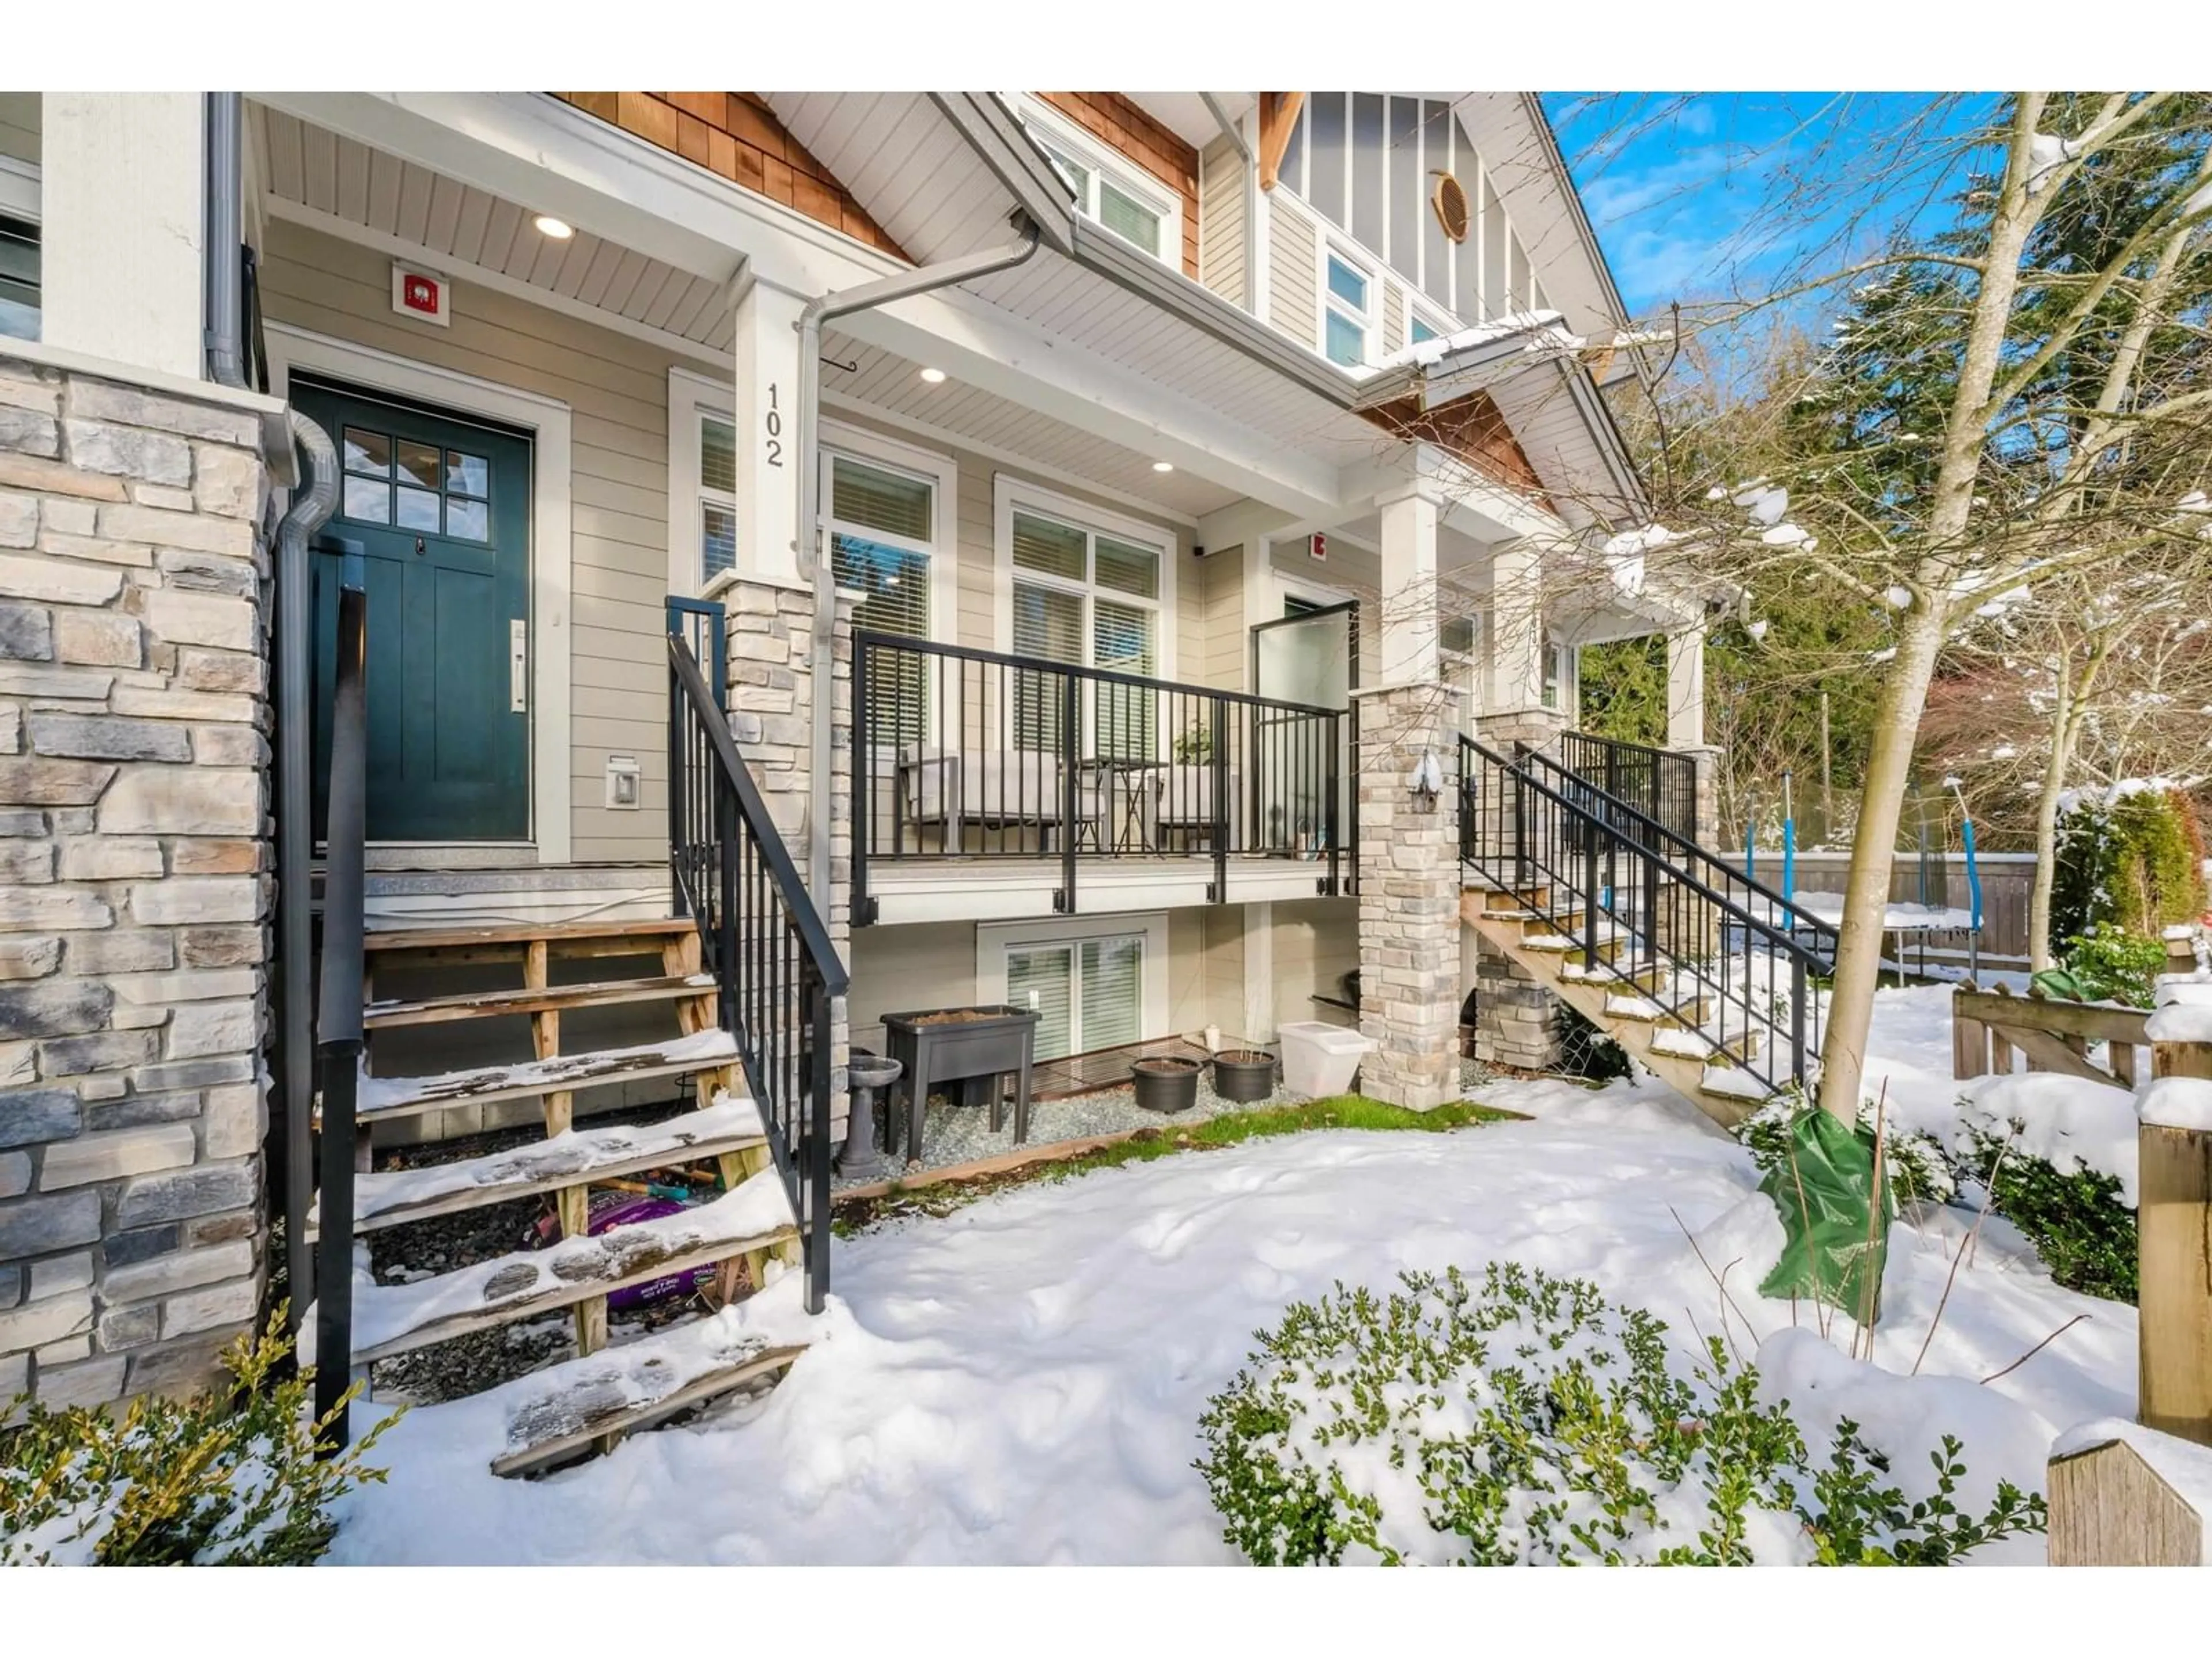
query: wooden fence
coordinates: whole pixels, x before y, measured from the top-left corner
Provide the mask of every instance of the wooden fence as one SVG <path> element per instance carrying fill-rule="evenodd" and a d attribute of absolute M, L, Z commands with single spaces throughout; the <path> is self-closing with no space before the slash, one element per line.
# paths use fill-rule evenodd
<path fill-rule="evenodd" d="M 2002 988 L 1984 992 L 1968 981 L 1953 994 L 1954 1076 L 1959 1079 L 2008 1073 L 2019 1069 L 2064 1073 L 2132 1090 L 2139 1074 L 2138 1048 L 2147 1045 L 2148 1012 L 2116 1004 L 2077 1002 L 2049 998 L 2032 988 L 2026 996 L 2015 996 Z M 2106 1042 L 2105 1065 L 2100 1068 L 2087 1053 L 2091 1042 Z"/>
<path fill-rule="evenodd" d="M 2036 860 L 2034 854 L 1982 854 L 1975 860 L 1984 891 L 1983 925 L 1978 957 L 1982 966 L 2022 969 L 2028 966 L 2030 896 Z M 1892 902 L 1970 910 L 1972 902 L 1963 853 L 1929 854 L 1924 883 L 1919 854 L 1903 850 L 1893 854 L 1889 897 Z M 1797 853 L 1794 862 L 1795 887 L 1800 891 L 1841 894 L 1847 890 L 1850 858 L 1847 850 Z M 1903 946 L 1908 966 L 1918 963 L 1964 965 L 1969 958 L 1967 935 L 1960 931 L 1908 935 Z M 1779 848 L 1759 848 L 1754 869 L 1761 880 L 1778 884 L 1781 866 Z M 1741 869 L 1743 855 L 1738 852 L 1721 855 Z"/>

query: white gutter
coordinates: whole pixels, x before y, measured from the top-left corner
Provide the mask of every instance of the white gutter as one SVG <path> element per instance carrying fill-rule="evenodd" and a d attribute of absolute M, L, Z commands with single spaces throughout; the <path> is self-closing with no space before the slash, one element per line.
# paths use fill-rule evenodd
<path fill-rule="evenodd" d="M 831 755 L 834 724 L 830 688 L 834 665 L 836 582 L 824 544 L 825 522 L 820 504 L 818 439 L 822 328 L 827 321 L 1015 267 L 1033 256 L 1041 240 L 1037 226 L 1026 214 L 1016 211 L 1018 240 L 817 296 L 805 306 L 799 322 L 799 382 L 796 404 L 799 540 L 796 548 L 799 579 L 813 588 L 811 712 L 811 769 L 806 882 L 817 908 L 825 918 L 831 914 Z M 855 736 L 855 764 L 862 763 L 861 741 Z"/>

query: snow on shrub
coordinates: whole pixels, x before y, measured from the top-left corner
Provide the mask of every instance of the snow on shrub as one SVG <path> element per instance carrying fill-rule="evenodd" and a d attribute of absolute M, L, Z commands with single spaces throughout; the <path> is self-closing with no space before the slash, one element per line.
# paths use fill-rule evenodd
<path fill-rule="evenodd" d="M 1934 1136 L 1902 1127 L 1896 1109 L 1882 1112 L 1875 1099 L 1862 1100 L 1858 1125 L 1870 1138 L 1880 1125 L 1884 1150 L 1885 1179 L 1898 1200 L 1947 1202 L 1954 1196 L 1956 1186 L 1948 1151 Z M 1808 1107 L 1802 1094 L 1793 1087 L 1770 1097 L 1731 1132 L 1747 1147 L 1761 1175 L 1766 1174 L 1787 1156 L 1791 1123 Z"/>
<path fill-rule="evenodd" d="M 1200 1425 L 1208 1453 L 1198 1462 L 1231 1541 L 1257 1564 L 1945 1564 L 1994 1539 L 2043 1529 L 2044 1500 L 2002 1481 L 1980 1517 L 1960 1512 L 1954 1499 L 1966 1471 L 1955 1437 L 1943 1436 L 1923 1497 L 1911 1501 L 1889 1478 L 1889 1462 L 1844 1419 L 1817 1465 L 1784 1401 L 1759 1402 L 1758 1370 L 1731 1361 L 1717 1339 L 1686 1376 L 1674 1367 L 1663 1322 L 1606 1302 L 1594 1284 L 1493 1262 L 1476 1291 L 1460 1273 L 1407 1274 L 1387 1298 L 1340 1285 L 1316 1303 L 1292 1304 L 1230 1388 L 1210 1401 Z"/>
<path fill-rule="evenodd" d="M 263 1336 L 240 1335 L 222 1357 L 235 1383 L 186 1402 L 149 1396 L 133 1402 L 119 1420 L 106 1408 L 56 1411 L 32 1404 L 18 1426 L 0 1431 L 0 1565 L 305 1565 L 326 1552 L 335 1531 L 329 1506 L 351 1486 L 385 1477 L 362 1462 L 395 1413 L 336 1457 L 317 1458 L 320 1425 L 311 1420 L 312 1369 L 274 1383 L 270 1378 L 291 1345 L 281 1335 L 281 1311 Z"/>
<path fill-rule="evenodd" d="M 2033 1243 L 2057 1283 L 2084 1293 L 2134 1304 L 2137 1292 L 2136 1182 L 2138 1134 L 2136 1098 L 2126 1090 L 2059 1073 L 2025 1073 L 1976 1079 L 1960 1097 L 1954 1152 L 1960 1171 L 1984 1187 L 1992 1209 L 2014 1224 Z"/>

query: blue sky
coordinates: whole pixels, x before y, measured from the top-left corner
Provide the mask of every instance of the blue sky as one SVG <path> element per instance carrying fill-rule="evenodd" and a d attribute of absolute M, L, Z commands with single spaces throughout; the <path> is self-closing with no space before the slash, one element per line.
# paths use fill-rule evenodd
<path fill-rule="evenodd" d="M 1554 93 L 1544 99 L 1631 313 L 1647 317 L 1675 301 L 1761 293 L 1802 268 L 1823 269 L 1877 247 L 1891 228 L 1906 217 L 1940 217 L 1956 180 L 1956 142 L 1993 109 L 1993 100 L 1906 94 L 1765 93 L 1656 94 Z"/>

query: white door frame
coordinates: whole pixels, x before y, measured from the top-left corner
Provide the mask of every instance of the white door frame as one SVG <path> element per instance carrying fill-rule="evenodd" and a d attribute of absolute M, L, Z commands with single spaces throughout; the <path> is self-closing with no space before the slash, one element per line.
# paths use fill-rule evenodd
<path fill-rule="evenodd" d="M 296 368 L 330 375 L 351 384 L 529 430 L 533 437 L 532 489 L 527 587 L 532 644 L 530 841 L 539 864 L 566 864 L 571 857 L 571 605 L 574 545 L 571 532 L 572 410 L 558 400 L 274 321 L 265 324 L 271 394 L 288 399 L 290 374 Z"/>

